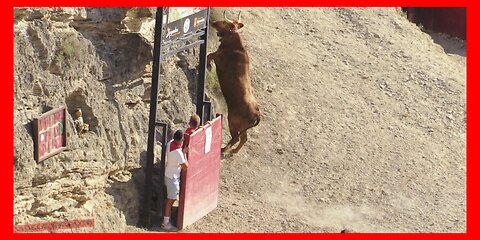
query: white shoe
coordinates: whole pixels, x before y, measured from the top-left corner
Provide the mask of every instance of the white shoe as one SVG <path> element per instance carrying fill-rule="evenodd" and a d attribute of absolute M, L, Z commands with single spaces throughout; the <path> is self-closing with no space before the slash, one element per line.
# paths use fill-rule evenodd
<path fill-rule="evenodd" d="M 162 222 L 161 228 L 168 231 L 174 231 L 179 230 L 169 222 L 165 223 L 167 224 L 163 223 Z"/>

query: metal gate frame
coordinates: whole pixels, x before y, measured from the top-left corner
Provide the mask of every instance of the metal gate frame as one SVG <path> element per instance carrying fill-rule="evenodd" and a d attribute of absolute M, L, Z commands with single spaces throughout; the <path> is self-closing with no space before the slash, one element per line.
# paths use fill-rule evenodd
<path fill-rule="evenodd" d="M 200 117 L 201 121 L 201 125 L 208 119 L 204 117 L 205 110 L 210 114 L 210 103 L 205 101 L 205 83 L 206 67 L 207 45 L 210 9 L 206 7 L 205 27 L 196 32 L 180 38 L 166 44 L 163 41 L 165 37 L 166 27 L 168 20 L 168 7 L 157 7 L 155 19 L 155 26 L 153 56 L 152 79 L 150 105 L 146 160 L 145 179 L 144 208 L 140 210 L 140 220 L 139 225 L 148 228 L 152 228 L 151 219 L 151 210 L 153 186 L 153 178 L 155 135 L 155 129 L 157 125 L 157 106 L 160 77 L 160 69 L 162 60 L 177 53 L 200 45 L 199 64 L 199 72 L 197 82 L 196 112 Z M 162 47 L 172 46 L 177 43 L 186 44 L 179 48 L 162 53 Z M 164 166 L 161 171 L 160 186 L 164 185 Z M 162 156 L 160 166 L 165 165 L 165 158 Z M 166 197 L 165 191 L 160 198 L 162 202 Z M 197 41 L 187 44 L 187 42 L 195 39 L 199 38 Z M 164 154 L 165 144 L 162 147 L 162 155 Z M 209 109 L 204 110 L 206 104 Z M 164 131 L 166 131 L 167 126 L 164 126 Z M 191 17 L 191 15 L 184 18 Z"/>

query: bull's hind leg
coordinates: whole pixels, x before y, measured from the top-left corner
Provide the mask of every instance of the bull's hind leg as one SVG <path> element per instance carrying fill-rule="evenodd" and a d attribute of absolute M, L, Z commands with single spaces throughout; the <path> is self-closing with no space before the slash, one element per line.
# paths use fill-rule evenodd
<path fill-rule="evenodd" d="M 232 149 L 232 153 L 237 153 L 243 146 L 247 140 L 247 132 L 245 131 L 240 135 L 239 139 L 240 137 L 240 142 L 237 147 L 233 150 Z"/>
<path fill-rule="evenodd" d="M 239 133 L 240 133 L 234 124 L 230 124 L 232 119 L 229 118 L 229 125 L 231 137 L 232 137 L 228 144 L 223 148 L 222 149 L 222 153 L 224 153 L 224 155 L 228 155 L 230 153 L 231 149 L 239 140 Z"/>
<path fill-rule="evenodd" d="M 222 149 L 222 153 L 225 155 L 227 155 L 230 153 L 231 149 L 239 140 L 239 136 L 241 128 L 240 129 L 241 122 L 236 121 L 239 119 L 235 114 L 231 113 L 229 113 L 228 116 L 228 122 L 229 130 L 231 137 L 231 139 L 227 145 Z"/>
<path fill-rule="evenodd" d="M 239 141 L 238 135 L 237 133 L 234 137 L 232 134 L 232 138 L 228 144 L 223 148 L 222 147 L 222 152 L 226 155 L 228 155 L 230 152 L 232 147 Z"/>

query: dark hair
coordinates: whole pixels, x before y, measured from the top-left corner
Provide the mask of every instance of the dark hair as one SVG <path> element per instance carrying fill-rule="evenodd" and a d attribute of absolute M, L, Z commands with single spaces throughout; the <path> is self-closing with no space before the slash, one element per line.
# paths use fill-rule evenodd
<path fill-rule="evenodd" d="M 174 134 L 173 138 L 174 138 L 175 141 L 181 141 L 182 139 L 184 134 L 182 130 L 177 130 Z"/>

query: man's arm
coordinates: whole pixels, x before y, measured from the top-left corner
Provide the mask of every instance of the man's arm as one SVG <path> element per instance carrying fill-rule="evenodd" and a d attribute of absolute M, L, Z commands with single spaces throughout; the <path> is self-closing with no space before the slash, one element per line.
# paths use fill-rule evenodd
<path fill-rule="evenodd" d="M 180 165 L 182 170 L 187 170 L 188 166 L 189 166 L 187 160 L 185 163 L 181 164 Z"/>
<path fill-rule="evenodd" d="M 178 150 L 179 163 L 182 170 L 186 170 L 187 169 L 189 165 L 184 153 L 180 150 L 179 152 Z"/>

